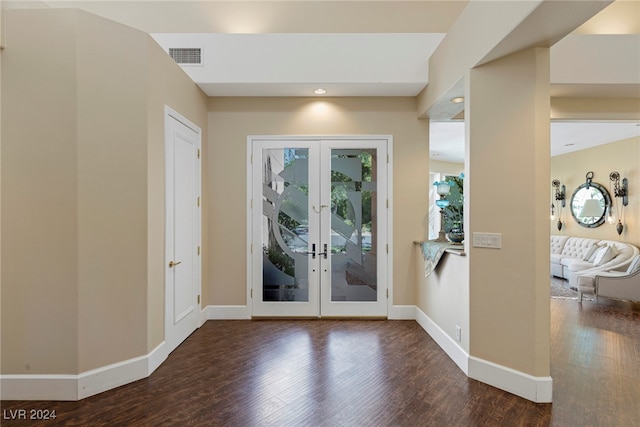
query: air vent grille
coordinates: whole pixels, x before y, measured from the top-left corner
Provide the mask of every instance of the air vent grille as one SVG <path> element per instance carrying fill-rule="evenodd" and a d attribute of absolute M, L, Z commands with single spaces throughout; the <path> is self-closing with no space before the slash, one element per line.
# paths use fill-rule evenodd
<path fill-rule="evenodd" d="M 194 64 L 198 65 L 202 64 L 201 48 L 169 48 L 169 55 L 179 64 Z"/>

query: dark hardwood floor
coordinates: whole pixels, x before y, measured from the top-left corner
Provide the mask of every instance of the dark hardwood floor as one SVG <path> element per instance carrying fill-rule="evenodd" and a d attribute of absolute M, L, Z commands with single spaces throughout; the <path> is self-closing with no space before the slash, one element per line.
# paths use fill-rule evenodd
<path fill-rule="evenodd" d="M 3 426 L 255 426 L 628 426 L 640 424 L 640 306 L 612 301 L 584 302 L 581 307 L 575 300 L 551 299 L 552 376 L 554 380 L 554 404 L 536 404 L 466 377 L 415 321 L 311 320 L 209 321 L 184 342 L 151 377 L 77 402 L 38 402 L 2 401 L 3 415 L 17 409 L 56 410 L 56 420 L 36 422 L 1 419 Z"/>

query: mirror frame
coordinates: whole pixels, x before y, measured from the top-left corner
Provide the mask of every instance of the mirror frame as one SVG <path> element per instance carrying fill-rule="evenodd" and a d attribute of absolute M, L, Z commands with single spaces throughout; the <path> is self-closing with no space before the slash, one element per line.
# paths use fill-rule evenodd
<path fill-rule="evenodd" d="M 588 228 L 595 228 L 603 224 L 607 215 L 607 211 L 611 205 L 611 198 L 607 188 L 597 183 L 591 182 L 590 184 L 584 183 L 577 187 L 573 193 L 571 198 L 570 205 L 570 210 L 572 215 L 574 219 L 580 226 Z M 579 220 L 573 208 L 573 202 L 576 195 L 580 190 L 588 188 L 586 187 L 593 187 L 599 191 L 602 194 L 605 201 L 605 205 L 602 216 L 598 220 L 591 224 L 587 224 Z"/>

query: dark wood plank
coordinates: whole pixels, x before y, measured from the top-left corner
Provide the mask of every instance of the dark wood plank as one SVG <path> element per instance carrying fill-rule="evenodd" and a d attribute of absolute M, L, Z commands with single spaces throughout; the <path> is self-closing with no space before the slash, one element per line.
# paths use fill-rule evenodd
<path fill-rule="evenodd" d="M 22 409 L 56 410 L 57 419 L 43 422 L 2 419 L 2 426 L 175 426 L 453 426 L 603 426 L 636 425 L 640 417 L 640 368 L 640 306 L 604 300 L 579 304 L 574 300 L 551 299 L 552 375 L 554 379 L 554 404 L 536 404 L 466 377 L 423 330 L 414 321 L 305 320 L 209 321 L 184 342 L 151 377 L 77 402 L 39 402 L 1 401 L 3 411 Z"/>

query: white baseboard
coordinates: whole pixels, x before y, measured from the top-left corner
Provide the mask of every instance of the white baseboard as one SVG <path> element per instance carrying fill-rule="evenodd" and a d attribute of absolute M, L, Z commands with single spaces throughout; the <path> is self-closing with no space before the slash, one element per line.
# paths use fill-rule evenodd
<path fill-rule="evenodd" d="M 199 328 L 208 320 L 207 315 L 207 307 L 204 307 L 203 309 L 202 307 L 199 314 L 198 325 L 197 327 Z"/>
<path fill-rule="evenodd" d="M 420 308 L 416 307 L 416 320 L 421 327 L 427 332 L 463 372 L 468 376 L 468 364 L 469 356 L 467 352 L 461 347 L 433 321 L 430 317 L 425 314 Z"/>
<path fill-rule="evenodd" d="M 537 377 L 488 361 L 474 357 L 470 357 L 469 362 L 469 377 L 519 396 L 537 403 L 552 403 L 552 377 Z"/>
<path fill-rule="evenodd" d="M 78 375 L 0 375 L 0 384 L 2 399 L 7 400 L 49 400 L 76 401 L 147 377 L 154 372 L 167 357 L 164 341 L 147 355 L 134 358 L 85 372 Z"/>
<path fill-rule="evenodd" d="M 537 377 L 485 360 L 471 356 L 463 349 L 431 319 L 421 310 L 416 307 L 416 320 L 420 325 L 436 342 L 463 372 L 469 377 L 537 403 L 552 403 L 552 377 Z"/>
<path fill-rule="evenodd" d="M 251 314 L 248 306 L 244 305 L 230 305 L 226 306 L 214 305 L 210 305 L 205 308 L 207 320 L 242 320 L 251 319 Z"/>
<path fill-rule="evenodd" d="M 0 387 L 3 400 L 49 400 L 72 401 L 78 400 L 78 394 L 77 375 L 0 375 Z"/>
<path fill-rule="evenodd" d="M 389 320 L 416 320 L 416 306 L 402 305 L 395 305 L 390 308 L 387 316 Z"/>
<path fill-rule="evenodd" d="M 164 341 L 148 354 L 147 376 L 151 375 L 168 357 L 169 353 L 166 349 L 169 348 L 165 345 L 165 341 Z"/>
<path fill-rule="evenodd" d="M 148 355 L 135 358 L 82 373 L 77 376 L 77 394 L 79 400 L 120 386 L 147 377 L 148 375 Z"/>

